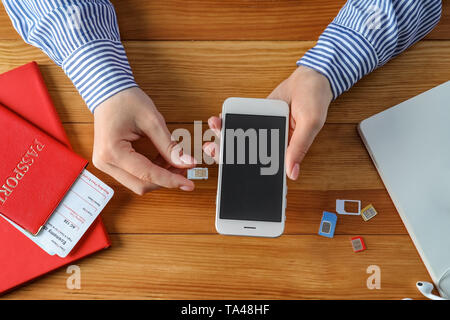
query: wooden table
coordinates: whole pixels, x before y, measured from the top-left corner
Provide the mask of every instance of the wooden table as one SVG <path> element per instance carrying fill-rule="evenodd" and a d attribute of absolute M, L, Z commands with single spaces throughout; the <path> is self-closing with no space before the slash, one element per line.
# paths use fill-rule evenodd
<path fill-rule="evenodd" d="M 262 239 L 220 236 L 214 230 L 217 167 L 210 167 L 211 178 L 206 182 L 198 182 L 194 194 L 162 189 L 139 198 L 91 165 L 89 169 L 114 188 L 117 194 L 102 215 L 113 243 L 111 248 L 78 262 L 82 273 L 82 290 L 66 289 L 66 268 L 61 269 L 7 295 L 6 299 L 50 298 L 179 299 L 381 299 L 421 298 L 414 286 L 416 281 L 430 279 L 356 131 L 356 126 L 359 121 L 450 79 L 450 1 L 444 1 L 444 15 L 438 27 L 426 39 L 366 78 L 332 104 L 327 122 L 304 161 L 298 183 L 289 182 L 286 233 L 278 239 Z M 230 96 L 264 97 L 295 69 L 295 61 L 313 46 L 319 34 L 337 13 L 345 0 L 317 0 L 313 1 L 271 0 L 166 0 L 162 1 L 114 0 L 123 40 L 138 83 L 154 100 L 171 128 L 192 128 L 194 119 L 205 122 L 209 116 L 219 113 L 224 99 Z M 56 65 L 37 49 L 25 44 L 14 31 L 2 6 L 0 12 L 0 73 L 35 59 L 38 63 L 75 150 L 87 159 L 92 158 L 93 118 L 71 83 Z M 334 211 L 337 198 L 362 200 L 363 204 L 372 203 L 380 214 L 367 223 L 359 217 L 339 217 L 335 239 L 320 238 L 317 233 L 323 210 Z M 375 264 L 381 268 L 381 290 L 368 290 L 366 268 Z M 365 238 L 368 250 L 361 253 L 353 253 L 349 239 L 357 234 Z"/>

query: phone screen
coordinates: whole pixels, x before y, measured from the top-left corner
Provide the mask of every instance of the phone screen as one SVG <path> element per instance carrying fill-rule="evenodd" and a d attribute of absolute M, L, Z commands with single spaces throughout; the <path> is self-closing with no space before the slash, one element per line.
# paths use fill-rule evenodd
<path fill-rule="evenodd" d="M 222 178 L 220 200 L 220 219 L 242 220 L 275 222 L 282 222 L 283 206 L 283 193 L 285 149 L 286 117 L 237 114 L 226 114 L 223 149 Z"/>

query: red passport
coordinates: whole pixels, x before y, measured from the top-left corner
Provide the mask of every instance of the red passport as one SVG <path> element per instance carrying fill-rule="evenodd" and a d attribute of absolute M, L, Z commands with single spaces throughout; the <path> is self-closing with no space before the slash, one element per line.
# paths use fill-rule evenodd
<path fill-rule="evenodd" d="M 35 278 L 102 249 L 109 247 L 110 243 L 105 229 L 100 217 L 94 223 L 67 258 L 49 255 L 4 219 L 0 217 L 0 294 Z M 70 144 L 49 95 L 36 62 L 33 62 L 0 75 L 0 103 L 60 142 L 69 150 Z M 48 194 L 54 197 L 53 191 Z M 80 160 L 83 167 L 85 162 Z M 24 176 L 22 181 L 28 177 Z M 2 150 L 2 157 L 5 155 Z"/>
<path fill-rule="evenodd" d="M 36 235 L 51 215 L 82 171 L 86 167 L 88 162 L 56 140 L 52 138 L 13 112 L 0 105 L 0 128 L 3 128 L 2 141 L 0 145 L 0 153 L 2 157 L 0 164 L 0 213 L 31 233 Z"/>

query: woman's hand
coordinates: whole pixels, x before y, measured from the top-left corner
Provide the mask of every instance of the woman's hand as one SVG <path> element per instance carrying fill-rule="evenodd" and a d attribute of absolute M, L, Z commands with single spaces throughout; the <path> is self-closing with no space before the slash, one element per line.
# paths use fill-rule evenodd
<path fill-rule="evenodd" d="M 195 166 L 195 160 L 190 156 L 181 154 L 176 142 L 172 141 L 171 136 L 163 117 L 156 108 L 153 102 L 141 89 L 135 87 L 120 92 L 103 102 L 95 109 L 94 114 L 95 119 L 94 123 L 95 131 L 93 157 L 93 164 L 99 169 L 110 175 L 122 184 L 139 195 L 162 187 L 169 188 L 178 188 L 185 191 L 194 191 L 194 183 L 182 175 L 186 169 Z M 143 137 L 150 139 L 160 154 L 154 162 L 133 149 L 132 142 L 136 141 Z"/>
<path fill-rule="evenodd" d="M 289 104 L 291 109 L 290 116 L 290 140 L 286 155 L 286 171 L 289 178 L 293 180 L 297 180 L 299 175 L 300 164 L 317 135 L 325 123 L 329 105 L 333 98 L 331 88 L 327 78 L 314 70 L 304 66 L 300 66 L 269 95 L 267 99 L 273 99 L 284 100 Z M 213 142 L 204 143 L 204 151 L 218 162 L 218 146 Z M 221 131 L 221 119 L 218 117 L 211 117 L 208 121 L 209 127 L 217 133 Z"/>

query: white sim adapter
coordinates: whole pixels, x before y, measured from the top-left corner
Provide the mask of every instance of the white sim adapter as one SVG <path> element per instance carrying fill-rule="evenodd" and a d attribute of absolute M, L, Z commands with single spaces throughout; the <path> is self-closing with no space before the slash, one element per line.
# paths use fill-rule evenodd
<path fill-rule="evenodd" d="M 337 201 L 336 199 L 336 211 L 338 214 L 345 215 L 360 215 L 361 209 L 361 201 L 359 200 L 342 200 L 338 199 Z M 350 212 L 346 211 L 345 207 L 346 203 L 356 203 L 357 205 L 358 210 L 354 212 Z"/>

